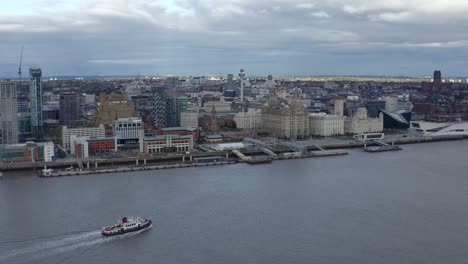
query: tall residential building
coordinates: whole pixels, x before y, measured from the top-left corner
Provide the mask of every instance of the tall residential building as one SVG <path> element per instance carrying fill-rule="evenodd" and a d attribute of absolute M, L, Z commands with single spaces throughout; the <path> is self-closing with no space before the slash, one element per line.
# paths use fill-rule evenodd
<path fill-rule="evenodd" d="M 18 112 L 17 99 L 17 95 L 16 84 L 11 82 L 0 82 L 0 140 L 0 144 L 14 144 L 18 143 L 19 135 L 18 127 L 19 129 L 17 110 Z"/>
<path fill-rule="evenodd" d="M 29 69 L 30 85 L 29 95 L 30 95 L 31 122 L 31 131 L 35 131 L 39 130 L 42 131 L 43 123 L 43 113 L 42 109 L 43 105 L 42 98 L 42 73 L 41 68 L 37 67 L 33 67 Z"/>
<path fill-rule="evenodd" d="M 80 103 L 79 96 L 75 93 L 62 93 L 64 94 L 60 94 L 60 110 L 59 114 L 60 124 L 63 125 L 70 125 L 72 122 L 80 119 Z"/>
<path fill-rule="evenodd" d="M 150 100 L 150 104 L 152 108 L 151 119 L 152 123 L 155 128 L 174 127 L 180 126 L 180 109 L 178 101 L 176 97 L 168 96 L 164 88 L 158 87 L 152 87 L 152 96 Z"/>
<path fill-rule="evenodd" d="M 239 77 L 240 83 L 240 99 L 242 103 L 244 100 L 244 78 L 245 76 L 244 69 L 240 69 Z"/>

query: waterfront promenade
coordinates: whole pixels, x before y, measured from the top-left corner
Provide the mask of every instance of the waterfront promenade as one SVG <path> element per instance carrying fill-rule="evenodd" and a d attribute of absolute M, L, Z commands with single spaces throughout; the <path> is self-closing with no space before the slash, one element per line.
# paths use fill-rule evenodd
<path fill-rule="evenodd" d="M 63 171 L 64 168 L 70 168 L 77 165 L 77 160 L 46 162 L 4 164 L 0 164 L 0 171 L 6 172 L 17 170 L 40 170 L 46 168 L 53 168 L 61 171 L 54 176 L 80 175 L 100 173 L 121 172 L 126 172 L 141 170 L 164 169 L 190 167 L 231 164 L 243 161 L 235 156 L 231 151 L 214 151 L 212 152 L 193 152 L 189 154 L 176 153 L 156 155 L 141 155 L 133 157 L 119 158 L 93 158 L 79 161 L 83 165 L 83 170 Z M 283 155 L 291 151 L 286 148 L 278 148 L 274 152 L 281 155 L 270 160 L 301 158 L 314 158 L 327 156 L 344 155 L 349 154 L 345 151 L 339 149 L 356 148 L 364 147 L 364 143 L 346 138 L 324 138 L 293 142 L 303 146 L 305 150 L 310 151 L 305 155 Z M 398 145 L 407 144 L 425 143 L 441 141 L 463 140 L 468 138 L 464 136 L 452 136 L 448 137 L 388 137 L 384 142 L 390 144 L 394 144 Z M 206 158 L 209 157 L 223 157 L 223 161 L 199 163 L 192 161 L 197 158 Z M 241 151 L 246 155 L 253 156 L 265 153 L 257 148 Z"/>

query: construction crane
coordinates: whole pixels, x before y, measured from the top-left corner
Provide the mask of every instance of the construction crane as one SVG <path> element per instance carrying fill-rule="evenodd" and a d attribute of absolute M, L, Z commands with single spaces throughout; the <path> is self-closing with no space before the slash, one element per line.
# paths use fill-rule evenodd
<path fill-rule="evenodd" d="M 22 46 L 21 50 L 20 61 L 18 70 L 19 82 L 20 86 L 19 89 L 22 93 L 21 89 L 22 91 L 22 64 L 23 54 L 24 46 Z"/>

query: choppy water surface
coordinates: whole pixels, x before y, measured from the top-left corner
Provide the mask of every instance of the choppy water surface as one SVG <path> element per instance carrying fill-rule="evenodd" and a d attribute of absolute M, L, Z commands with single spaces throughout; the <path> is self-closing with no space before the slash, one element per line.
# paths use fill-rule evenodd
<path fill-rule="evenodd" d="M 352 149 L 349 156 L 299 160 L 278 161 L 268 165 L 240 165 L 153 171 L 144 172 L 46 179 L 31 177 L 6 177 L 0 184 L 0 263 L 239 263 L 468 263 L 468 141 L 403 146 L 404 151 L 372 154 Z M 153 219 L 153 228 L 141 233 L 108 238 L 100 237 L 99 228 L 113 223 L 123 215 L 139 215 Z"/>

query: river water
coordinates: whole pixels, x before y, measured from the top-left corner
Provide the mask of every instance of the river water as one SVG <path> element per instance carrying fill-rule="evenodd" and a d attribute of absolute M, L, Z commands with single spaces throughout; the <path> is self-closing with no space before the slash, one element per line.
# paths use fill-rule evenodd
<path fill-rule="evenodd" d="M 452 263 L 468 263 L 468 140 L 403 146 L 404 151 L 373 154 L 351 149 L 348 156 L 278 161 L 264 165 L 239 164 L 226 166 L 152 171 L 129 173 L 44 179 L 31 176 L 9 176 L 0 182 L 0 263 L 229 263 Z M 153 228 L 138 234 L 129 234 L 122 237 L 102 238 L 98 228 L 111 224 L 124 215 L 144 216 L 153 220 Z"/>

